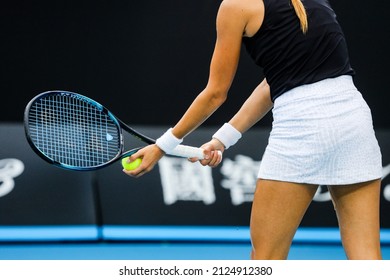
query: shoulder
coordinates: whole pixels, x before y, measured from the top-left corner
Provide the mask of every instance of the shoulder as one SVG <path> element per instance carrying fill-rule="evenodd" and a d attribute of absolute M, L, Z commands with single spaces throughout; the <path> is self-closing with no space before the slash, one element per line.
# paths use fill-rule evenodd
<path fill-rule="evenodd" d="M 223 0 L 220 5 L 220 11 L 235 12 L 240 12 L 245 14 L 248 13 L 253 13 L 254 10 L 259 9 L 259 7 L 263 6 L 263 1 L 261 0 Z"/>
<path fill-rule="evenodd" d="M 219 8 L 218 14 L 218 18 L 222 18 L 231 22 L 239 22 L 243 24 L 245 28 L 244 33 L 252 33 L 252 29 L 258 29 L 262 22 L 264 15 L 264 4 L 262 0 L 223 0 Z"/>

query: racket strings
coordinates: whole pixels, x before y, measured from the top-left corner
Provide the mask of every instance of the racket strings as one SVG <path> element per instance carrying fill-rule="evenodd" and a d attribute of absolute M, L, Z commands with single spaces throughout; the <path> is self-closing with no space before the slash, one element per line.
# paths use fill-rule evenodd
<path fill-rule="evenodd" d="M 49 158 L 56 162 L 69 166 L 84 168 L 95 167 L 108 162 L 117 156 L 121 150 L 121 142 L 119 129 L 115 122 L 105 113 L 98 107 L 82 99 L 67 95 L 50 95 L 36 101 L 30 109 L 29 116 L 29 126 L 31 138 L 38 149 Z"/>

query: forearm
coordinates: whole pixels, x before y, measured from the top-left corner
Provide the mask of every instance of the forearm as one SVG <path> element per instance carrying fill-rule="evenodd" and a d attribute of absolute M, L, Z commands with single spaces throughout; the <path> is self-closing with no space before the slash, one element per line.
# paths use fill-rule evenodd
<path fill-rule="evenodd" d="M 196 98 L 192 103 L 183 116 L 173 129 L 172 132 L 175 136 L 179 138 L 183 138 L 194 130 L 204 122 L 208 118 L 223 104 L 226 99 L 226 94 L 227 90 L 220 91 L 206 87 Z"/>
<path fill-rule="evenodd" d="M 273 105 L 270 94 L 270 89 L 265 79 L 252 93 L 237 113 L 233 117 L 229 122 L 232 126 L 240 132 L 243 133 L 250 128 L 260 120 L 272 109 Z"/>

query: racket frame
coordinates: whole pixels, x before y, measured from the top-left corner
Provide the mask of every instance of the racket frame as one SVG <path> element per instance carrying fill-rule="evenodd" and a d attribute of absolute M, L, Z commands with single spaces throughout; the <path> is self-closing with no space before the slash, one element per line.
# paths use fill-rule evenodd
<path fill-rule="evenodd" d="M 100 103 L 86 96 L 73 92 L 61 90 L 53 90 L 44 92 L 34 97 L 27 105 L 24 112 L 24 128 L 27 141 L 36 154 L 40 156 L 45 161 L 61 168 L 79 171 L 91 171 L 103 168 L 123 158 L 128 157 L 135 153 L 143 147 L 138 147 L 124 152 L 124 139 L 123 130 L 124 130 L 139 140 L 147 144 L 154 144 L 155 140 L 139 132 L 128 125 L 115 116 L 113 113 Z M 119 146 L 118 153 L 111 159 L 98 165 L 85 167 L 69 165 L 55 160 L 51 158 L 38 148 L 32 139 L 29 124 L 29 119 L 31 107 L 39 100 L 44 98 L 49 95 L 71 96 L 86 102 L 93 106 L 104 114 L 108 116 L 110 120 L 112 120 L 118 130 Z M 179 145 L 172 155 L 184 157 L 183 156 L 203 158 L 203 149 L 183 145 Z"/>

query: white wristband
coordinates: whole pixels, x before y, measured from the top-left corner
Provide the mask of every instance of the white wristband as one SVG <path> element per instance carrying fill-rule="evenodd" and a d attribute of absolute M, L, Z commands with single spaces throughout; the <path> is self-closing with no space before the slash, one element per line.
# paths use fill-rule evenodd
<path fill-rule="evenodd" d="M 169 154 L 183 141 L 183 139 L 179 139 L 173 135 L 172 130 L 172 128 L 170 128 L 160 137 L 156 140 L 156 145 L 166 153 Z"/>
<path fill-rule="evenodd" d="M 242 134 L 236 129 L 231 125 L 229 123 L 225 123 L 212 137 L 217 139 L 224 144 L 226 150 L 227 149 L 233 145 L 241 138 Z"/>

